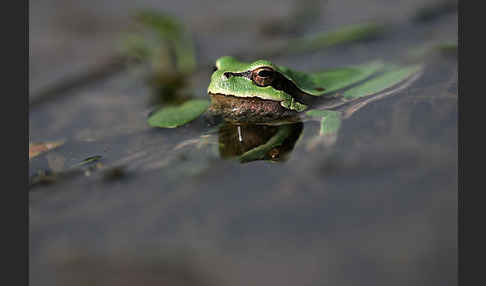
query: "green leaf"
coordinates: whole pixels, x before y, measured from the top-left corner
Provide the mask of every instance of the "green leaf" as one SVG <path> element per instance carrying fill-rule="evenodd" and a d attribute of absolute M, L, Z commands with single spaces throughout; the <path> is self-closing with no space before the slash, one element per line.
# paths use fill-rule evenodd
<path fill-rule="evenodd" d="M 305 73 L 296 71 L 283 67 L 279 67 L 279 71 L 283 73 L 288 78 L 294 82 L 302 91 L 317 96 L 330 93 L 349 86 L 364 80 L 382 69 L 385 65 L 380 61 L 374 61 L 362 65 L 340 68 L 335 68 L 313 73 Z"/>
<path fill-rule="evenodd" d="M 165 107 L 156 112 L 149 117 L 147 121 L 150 126 L 156 127 L 169 128 L 173 128 L 178 127 L 187 123 L 199 117 L 203 113 L 205 112 L 209 105 L 209 100 L 197 100 L 190 100 L 179 106 L 171 106 Z"/>
<path fill-rule="evenodd" d="M 412 66 L 402 67 L 390 66 L 385 73 L 372 79 L 367 81 L 360 85 L 350 89 L 344 92 L 343 95 L 345 99 L 353 99 L 374 94 L 380 92 L 393 86 L 405 80 L 420 70 L 423 67 L 420 65 L 414 65 Z"/>
<path fill-rule="evenodd" d="M 329 110 L 318 110 L 314 109 L 307 112 L 305 113 L 309 116 L 314 117 L 321 117 L 321 122 L 320 131 L 319 135 L 324 136 L 332 134 L 337 134 L 341 125 L 341 116 L 340 112 Z"/>

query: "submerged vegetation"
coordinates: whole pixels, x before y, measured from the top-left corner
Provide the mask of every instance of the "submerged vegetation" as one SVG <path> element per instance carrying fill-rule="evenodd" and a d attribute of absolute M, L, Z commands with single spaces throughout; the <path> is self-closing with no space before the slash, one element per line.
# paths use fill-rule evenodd
<path fill-rule="evenodd" d="M 180 97 L 179 91 L 187 85 L 187 81 L 196 68 L 197 64 L 194 44 L 190 34 L 182 23 L 176 18 L 168 14 L 164 13 L 149 11 L 141 11 L 136 15 L 137 31 L 126 35 L 123 40 L 121 48 L 122 52 L 127 58 L 141 62 L 148 66 L 148 82 L 154 88 L 156 96 L 163 102 L 177 101 L 177 97 Z"/>
<path fill-rule="evenodd" d="M 175 17 L 165 13 L 150 11 L 141 11 L 135 16 L 136 22 L 140 25 L 138 32 L 134 32 L 126 36 L 123 48 L 127 56 L 149 62 L 152 68 L 154 73 L 180 73 L 186 75 L 192 74 L 196 67 L 196 58 L 194 45 L 190 34 L 181 22 Z"/>

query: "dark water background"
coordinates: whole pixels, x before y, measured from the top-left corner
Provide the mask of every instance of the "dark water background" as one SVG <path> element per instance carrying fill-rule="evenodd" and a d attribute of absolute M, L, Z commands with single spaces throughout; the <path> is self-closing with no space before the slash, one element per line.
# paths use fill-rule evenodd
<path fill-rule="evenodd" d="M 105 166 L 123 166 L 125 177 L 108 181 L 104 172 L 89 172 L 48 185 L 31 188 L 29 198 L 29 268 L 31 285 L 161 285 L 216 285 L 457 285 L 457 58 L 442 55 L 430 61 L 422 77 L 408 89 L 395 96 L 369 104 L 344 121 L 335 145 L 310 150 L 307 143 L 318 134 L 318 123 L 305 123 L 302 136 L 286 162 L 278 163 L 260 161 L 244 164 L 220 158 L 217 146 L 217 134 L 203 117 L 179 129 L 153 129 L 146 124 L 146 117 L 153 108 L 150 89 L 136 68 L 66 91 L 61 96 L 29 108 L 29 141 L 67 140 L 62 147 L 30 161 L 29 173 L 54 165 L 71 166 L 90 156 L 100 155 Z M 209 63 L 222 55 L 250 53 L 256 47 L 292 37 L 372 20 L 388 23 L 393 30 L 380 39 L 317 52 L 271 59 L 276 63 L 303 70 L 356 64 L 376 58 L 394 59 L 403 57 L 411 47 L 430 42 L 457 41 L 457 12 L 450 9 L 427 21 L 415 20 L 421 8 L 432 4 L 439 12 L 442 1 L 278 1 L 114 1 L 47 1 L 30 1 L 30 98 L 35 97 L 45 88 L 69 76 L 83 72 L 109 59 L 115 52 L 120 35 L 130 27 L 133 13 L 139 8 L 150 8 L 172 13 L 181 19 L 193 33 L 200 62 Z M 209 64 L 190 80 L 196 97 L 205 97 L 211 69 Z M 287 33 L 265 32 L 270 27 L 290 22 L 298 28 Z M 314 8 L 308 16 L 295 16 L 304 3 Z M 199 148 L 190 143 L 206 134 Z M 173 151 L 182 142 L 189 143 Z"/>

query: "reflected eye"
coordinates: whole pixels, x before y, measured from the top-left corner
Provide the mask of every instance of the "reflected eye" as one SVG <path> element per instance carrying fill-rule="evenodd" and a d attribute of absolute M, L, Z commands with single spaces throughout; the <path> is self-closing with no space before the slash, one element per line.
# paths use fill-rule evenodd
<path fill-rule="evenodd" d="M 257 69 L 252 72 L 252 78 L 253 82 L 259 86 L 267 86 L 271 84 L 275 78 L 275 71 L 272 69 L 268 67 L 263 67 Z"/>

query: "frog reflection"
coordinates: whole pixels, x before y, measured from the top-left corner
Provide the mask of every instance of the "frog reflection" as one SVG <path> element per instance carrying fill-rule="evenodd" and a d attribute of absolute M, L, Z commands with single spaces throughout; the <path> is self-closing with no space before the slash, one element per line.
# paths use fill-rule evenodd
<path fill-rule="evenodd" d="M 304 124 L 300 122 L 278 125 L 233 124 L 225 121 L 220 127 L 218 132 L 219 150 L 220 156 L 225 159 L 236 158 L 242 163 L 260 160 L 277 161 L 285 161 L 289 156 L 302 133 Z"/>

